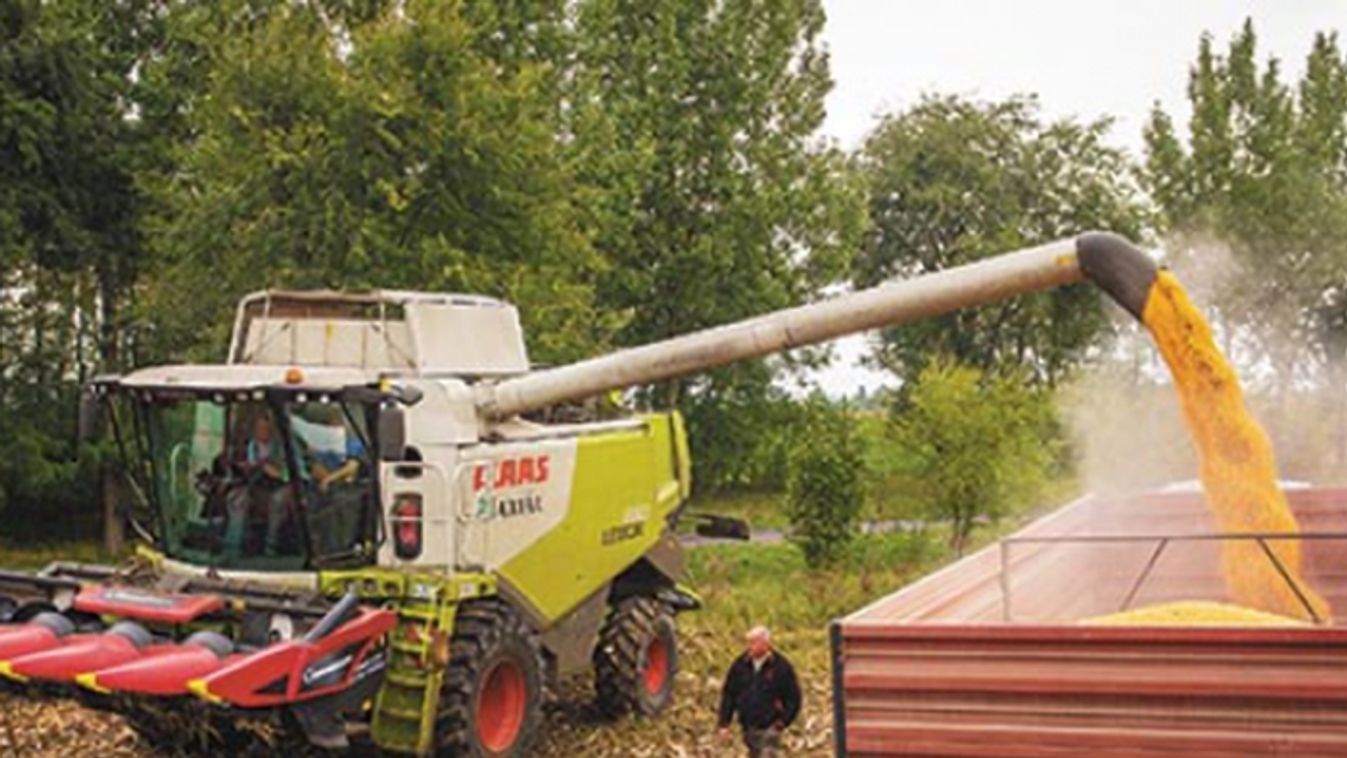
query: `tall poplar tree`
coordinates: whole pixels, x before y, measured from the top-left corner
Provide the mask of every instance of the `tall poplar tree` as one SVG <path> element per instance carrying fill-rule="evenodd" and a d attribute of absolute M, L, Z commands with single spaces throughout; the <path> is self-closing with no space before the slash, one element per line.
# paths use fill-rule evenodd
<path fill-rule="evenodd" d="M 827 52 L 820 38 L 825 19 L 819 0 L 669 0 L 590 0 L 579 5 L 571 113 L 575 160 L 590 190 L 597 245 L 611 265 L 600 281 L 600 299 L 624 321 L 615 338 L 620 345 L 639 344 L 721 324 L 812 299 L 825 286 L 843 278 L 864 226 L 863 196 L 844 155 L 817 135 L 824 119 L 824 99 L 831 87 Z M 731 484 L 738 476 L 726 464 L 746 457 L 777 423 L 781 392 L 772 385 L 782 363 L 773 361 L 735 366 L 703 377 L 672 380 L 647 397 L 653 402 L 676 405 L 688 413 L 702 484 Z"/>

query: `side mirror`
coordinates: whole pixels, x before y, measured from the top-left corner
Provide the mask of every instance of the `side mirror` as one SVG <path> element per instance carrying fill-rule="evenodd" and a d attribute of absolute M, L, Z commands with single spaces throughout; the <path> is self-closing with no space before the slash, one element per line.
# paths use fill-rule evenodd
<path fill-rule="evenodd" d="M 77 435 L 80 443 L 88 443 L 97 439 L 102 433 L 103 408 L 101 399 L 87 389 L 83 389 L 80 394 L 77 422 Z"/>
<path fill-rule="evenodd" d="M 747 521 L 739 518 L 700 513 L 689 515 L 697 521 L 694 528 L 696 535 L 707 538 L 746 541 L 750 541 L 752 537 L 751 529 Z"/>
<path fill-rule="evenodd" d="M 387 405 L 379 409 L 377 428 L 377 443 L 380 460 L 386 462 L 398 462 L 404 460 L 406 445 L 406 422 L 404 409 L 399 405 Z"/>

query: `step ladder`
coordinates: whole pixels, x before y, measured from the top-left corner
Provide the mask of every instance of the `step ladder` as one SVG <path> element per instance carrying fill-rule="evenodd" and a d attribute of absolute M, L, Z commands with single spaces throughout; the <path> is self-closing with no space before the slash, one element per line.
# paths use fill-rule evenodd
<path fill-rule="evenodd" d="M 388 661 L 384 683 L 375 700 L 371 731 L 376 743 L 383 748 L 423 756 L 432 755 L 436 747 L 436 725 L 439 700 L 445 675 L 445 660 L 436 661 L 433 647 L 437 638 L 447 640 L 452 624 L 453 613 L 441 603 L 411 602 L 399 610 L 399 622 L 389 638 Z"/>

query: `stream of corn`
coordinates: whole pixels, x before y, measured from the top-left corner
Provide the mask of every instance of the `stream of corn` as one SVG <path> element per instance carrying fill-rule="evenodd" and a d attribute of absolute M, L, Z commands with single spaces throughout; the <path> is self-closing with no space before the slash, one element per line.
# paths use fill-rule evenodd
<path fill-rule="evenodd" d="M 1142 317 L 1172 375 L 1186 424 L 1198 451 L 1203 489 L 1219 530 L 1228 533 L 1297 533 L 1299 526 L 1278 483 L 1274 454 L 1268 436 L 1247 409 L 1237 375 L 1214 341 L 1210 326 L 1172 273 L 1161 271 L 1151 290 Z M 1284 623 L 1311 619 L 1304 605 L 1255 541 L 1226 541 L 1222 547 L 1222 571 L 1229 598 L 1235 605 L 1201 602 L 1174 603 L 1093 619 L 1088 623 L 1143 624 L 1186 624 L 1209 623 L 1251 624 Z M 1301 545 L 1296 541 L 1272 541 L 1268 543 L 1321 619 L 1331 618 L 1331 608 L 1303 579 Z"/>

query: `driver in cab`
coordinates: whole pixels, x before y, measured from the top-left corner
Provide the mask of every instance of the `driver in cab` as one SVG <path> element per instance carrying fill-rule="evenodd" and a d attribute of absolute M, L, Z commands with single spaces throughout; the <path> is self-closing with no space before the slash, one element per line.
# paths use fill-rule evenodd
<path fill-rule="evenodd" d="M 286 467 L 283 444 L 276 434 L 269 412 L 261 411 L 253 417 L 251 431 L 244 444 L 240 462 L 245 486 L 232 488 L 227 497 L 227 524 L 224 541 L 225 552 L 236 556 L 243 552 L 248 536 L 250 522 L 263 520 L 250 518 L 257 511 L 265 511 L 266 530 L 264 548 L 266 555 L 277 554 L 281 527 L 288 509 L 285 471 Z"/>

